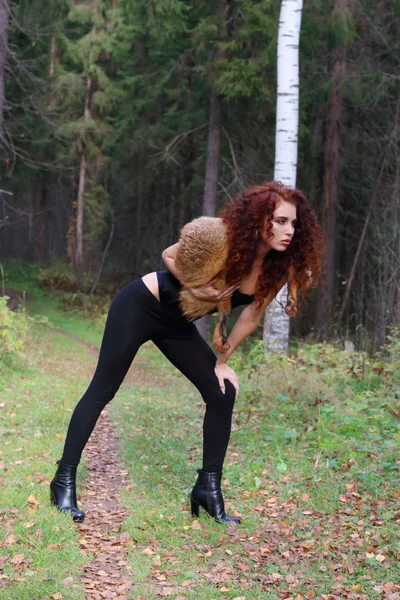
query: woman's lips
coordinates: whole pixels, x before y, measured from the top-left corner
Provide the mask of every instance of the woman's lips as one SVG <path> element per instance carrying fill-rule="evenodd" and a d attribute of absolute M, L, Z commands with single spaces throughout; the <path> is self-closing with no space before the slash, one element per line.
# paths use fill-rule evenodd
<path fill-rule="evenodd" d="M 285 245 L 289 245 L 291 241 L 292 240 L 283 240 L 281 243 Z"/>

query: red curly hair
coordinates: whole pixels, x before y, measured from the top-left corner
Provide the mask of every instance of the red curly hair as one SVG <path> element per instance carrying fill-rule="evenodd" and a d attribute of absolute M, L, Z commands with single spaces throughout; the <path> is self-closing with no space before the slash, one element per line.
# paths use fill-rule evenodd
<path fill-rule="evenodd" d="M 306 198 L 300 190 L 288 188 L 279 182 L 271 181 L 250 187 L 242 191 L 231 201 L 226 204 L 219 215 L 227 226 L 229 239 L 229 252 L 227 262 L 227 283 L 232 283 L 241 279 L 244 275 L 249 274 L 257 253 L 259 241 L 256 231 L 261 231 L 265 225 L 265 220 L 269 221 L 269 229 L 272 229 L 272 222 L 274 211 L 281 200 L 295 204 L 297 212 L 297 222 L 292 240 L 286 251 L 278 252 L 272 248 L 264 259 L 262 273 L 259 278 L 255 298 L 260 309 L 264 300 L 272 290 L 277 294 L 290 268 L 298 285 L 300 301 L 308 288 L 317 286 L 321 273 L 321 264 L 319 256 L 323 247 L 323 243 L 316 215 L 309 206 Z"/>

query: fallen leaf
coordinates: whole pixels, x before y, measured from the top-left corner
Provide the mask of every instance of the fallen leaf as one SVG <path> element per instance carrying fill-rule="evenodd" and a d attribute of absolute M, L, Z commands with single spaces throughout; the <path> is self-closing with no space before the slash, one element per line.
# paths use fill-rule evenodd
<path fill-rule="evenodd" d="M 375 557 L 375 558 L 378 562 L 382 562 L 384 561 L 386 557 L 385 556 L 381 554 L 377 554 Z"/>
<path fill-rule="evenodd" d="M 18 554 L 14 556 L 11 561 L 13 564 L 18 565 L 22 563 L 25 559 L 25 556 L 22 554 Z"/>
<path fill-rule="evenodd" d="M 30 494 L 27 499 L 27 500 L 30 504 L 37 505 L 39 504 L 39 502 L 35 497 L 33 494 Z"/>
<path fill-rule="evenodd" d="M 11 534 L 12 535 L 10 535 L 6 538 L 5 543 L 7 545 L 12 545 L 15 541 L 15 536 Z"/>
<path fill-rule="evenodd" d="M 155 552 L 148 547 L 146 548 L 142 551 L 142 554 L 149 556 L 153 555 L 154 553 Z"/>

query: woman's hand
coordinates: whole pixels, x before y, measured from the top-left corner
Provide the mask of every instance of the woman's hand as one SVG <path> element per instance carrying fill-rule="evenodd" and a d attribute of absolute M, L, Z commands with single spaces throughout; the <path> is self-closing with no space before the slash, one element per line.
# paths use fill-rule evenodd
<path fill-rule="evenodd" d="M 236 391 L 235 397 L 237 398 L 239 393 L 239 385 L 237 376 L 234 370 L 225 363 L 223 364 L 216 364 L 214 371 L 216 376 L 218 380 L 221 391 L 225 394 L 225 379 L 232 383 Z"/>
<path fill-rule="evenodd" d="M 205 285 L 193 288 L 194 287 L 187 287 L 188 291 L 195 297 L 201 300 L 212 301 L 222 301 L 227 299 L 231 297 L 235 290 L 239 288 L 240 284 L 237 283 L 225 286 L 222 290 L 217 290 L 213 285 L 217 280 L 216 278 Z"/>

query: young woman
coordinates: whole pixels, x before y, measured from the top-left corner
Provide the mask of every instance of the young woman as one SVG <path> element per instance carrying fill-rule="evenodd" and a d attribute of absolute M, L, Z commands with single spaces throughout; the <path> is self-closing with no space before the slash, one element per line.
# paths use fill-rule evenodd
<path fill-rule="evenodd" d="M 181 286 L 175 260 L 179 242 L 168 248 L 162 254 L 167 270 L 151 273 L 129 284 L 118 293 L 109 310 L 97 367 L 90 385 L 76 407 L 70 421 L 62 457 L 50 486 L 51 500 L 61 511 L 70 513 L 75 521 L 82 522 L 85 514 L 77 507 L 75 479 L 82 452 L 104 407 L 116 394 L 140 346 L 151 339 L 170 361 L 197 387 L 206 405 L 203 427 L 203 463 L 191 495 L 191 514 L 198 516 L 200 505 L 219 522 L 240 520 L 226 514 L 220 485 L 224 460 L 230 436 L 233 406 L 239 389 L 237 375 L 227 364 L 228 358 L 243 340 L 257 328 L 267 306 L 287 280 L 289 267 L 294 272 L 300 299 L 311 284 L 316 285 L 321 271 L 319 256 L 322 243 L 316 216 L 302 193 L 275 182 L 268 182 L 244 190 L 224 207 L 220 215 L 228 229 L 229 249 L 227 264 L 227 285 L 223 291 L 216 291 L 211 284 L 189 290 L 196 298 L 221 300 L 231 297 L 232 307 L 245 306 L 228 336 L 229 350 L 217 357 L 198 332 L 194 324 L 187 321 L 180 311 L 179 294 Z"/>

